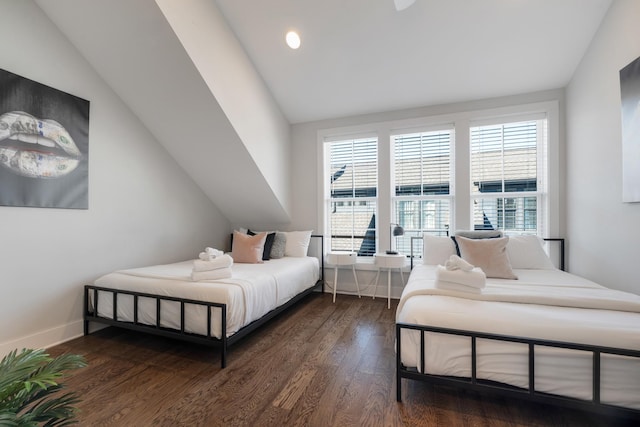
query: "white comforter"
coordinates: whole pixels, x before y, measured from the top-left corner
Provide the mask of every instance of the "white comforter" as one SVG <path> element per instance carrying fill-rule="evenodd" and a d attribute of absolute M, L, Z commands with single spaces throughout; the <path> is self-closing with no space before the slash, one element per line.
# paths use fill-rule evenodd
<path fill-rule="evenodd" d="M 97 286 L 211 302 L 223 303 L 227 305 L 227 336 L 231 335 L 243 327 L 277 307 L 285 303 L 300 292 L 313 286 L 319 277 L 318 260 L 312 257 L 286 257 L 281 259 L 274 259 L 261 264 L 241 264 L 237 263 L 232 266 L 232 277 L 228 279 L 197 281 L 192 281 L 190 277 L 193 265 L 193 260 L 183 262 L 117 271 L 101 277 L 93 283 Z M 207 334 L 206 310 L 203 306 L 187 305 L 185 320 L 185 328 L 187 332 Z M 178 329 L 180 322 L 180 303 L 162 302 L 161 326 Z M 141 298 L 139 302 L 138 318 L 141 323 L 156 324 L 156 300 Z M 118 302 L 118 320 L 133 321 L 133 297 L 120 296 Z M 113 316 L 112 299 L 110 293 L 100 292 L 98 299 L 99 303 L 98 312 L 100 316 L 109 317 Z M 220 309 L 214 309 L 212 320 L 212 335 L 221 338 Z"/>
<path fill-rule="evenodd" d="M 489 279 L 481 295 L 449 291 L 434 288 L 435 266 L 417 266 L 412 272 L 401 298 L 397 313 L 397 322 L 426 325 L 491 333 L 640 350 L 640 296 L 608 289 L 582 278 L 557 270 L 515 270 L 520 280 Z M 591 355 L 581 352 L 536 347 L 536 390 L 586 399 L 591 399 Z M 527 351 L 526 345 L 478 340 L 478 377 L 524 387 L 528 386 L 526 357 Z M 603 356 L 602 401 L 640 409 L 640 360 L 609 356 Z M 427 334 L 425 371 L 441 375 L 470 376 L 470 339 L 463 337 L 445 336 L 441 334 Z M 401 357 L 405 366 L 418 367 L 420 354 L 418 334 L 404 330 Z"/>

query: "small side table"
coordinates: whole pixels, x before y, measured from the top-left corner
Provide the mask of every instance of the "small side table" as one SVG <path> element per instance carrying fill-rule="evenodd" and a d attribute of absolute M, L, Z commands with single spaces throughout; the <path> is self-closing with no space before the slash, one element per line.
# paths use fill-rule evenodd
<path fill-rule="evenodd" d="M 341 252 L 335 251 L 327 253 L 327 263 L 334 266 L 333 296 L 333 301 L 335 304 L 337 285 L 338 271 L 338 267 L 342 265 L 351 265 L 356 285 L 358 297 L 361 298 L 359 287 L 359 285 L 356 273 L 355 266 L 357 255 L 355 252 Z"/>
<path fill-rule="evenodd" d="M 403 268 L 405 264 L 406 258 L 404 254 L 394 254 L 378 253 L 374 255 L 374 262 L 377 267 L 376 284 L 373 297 L 374 300 L 377 292 L 378 282 L 381 269 L 387 269 L 387 279 L 388 307 L 390 310 L 390 300 L 391 278 L 391 270 L 395 268 L 399 269 L 403 286 L 404 286 Z"/>

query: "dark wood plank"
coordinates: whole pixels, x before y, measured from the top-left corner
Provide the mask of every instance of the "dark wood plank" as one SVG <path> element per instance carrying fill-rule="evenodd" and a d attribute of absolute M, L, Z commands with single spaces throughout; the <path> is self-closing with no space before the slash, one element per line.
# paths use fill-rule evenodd
<path fill-rule="evenodd" d="M 81 426 L 236 426 L 414 426 L 624 426 L 633 424 L 626 420 L 597 416 L 586 412 L 484 395 L 477 393 L 403 380 L 403 403 L 395 402 L 395 342 L 394 329 L 396 300 L 388 310 L 385 299 L 361 298 L 339 295 L 335 305 L 329 294 L 312 296 L 235 345 L 229 351 L 227 369 L 220 369 L 217 350 L 193 344 L 112 328 L 53 347 L 50 354 L 73 353 L 84 354 L 90 366 L 72 373 L 66 381 L 67 389 L 78 391 L 82 397 L 79 421 Z"/>

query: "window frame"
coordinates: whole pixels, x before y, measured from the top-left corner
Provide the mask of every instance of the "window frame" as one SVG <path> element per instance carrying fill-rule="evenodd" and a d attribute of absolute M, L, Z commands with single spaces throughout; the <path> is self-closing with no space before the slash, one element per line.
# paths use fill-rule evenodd
<path fill-rule="evenodd" d="M 395 224 L 399 224 L 404 227 L 405 235 L 400 237 L 394 237 L 394 249 L 398 248 L 398 239 L 402 239 L 404 247 L 411 244 L 411 237 L 419 237 L 425 232 L 433 233 L 439 235 L 447 235 L 455 217 L 455 204 L 456 199 L 455 188 L 455 151 L 456 131 L 454 123 L 443 123 L 441 124 L 433 124 L 421 127 L 401 128 L 396 129 L 391 132 L 389 141 L 390 149 L 391 185 L 391 222 Z M 396 169 L 397 164 L 395 156 L 396 152 L 397 137 L 404 135 L 419 134 L 428 134 L 447 130 L 450 134 L 448 157 L 449 155 L 449 174 L 448 178 L 449 190 L 448 194 L 414 195 L 396 195 L 397 176 Z M 428 229 L 420 226 L 420 230 L 406 227 L 406 223 L 397 217 L 398 211 L 397 207 L 399 203 L 406 202 L 413 202 L 421 204 L 425 202 L 437 201 L 444 200 L 448 202 L 449 206 L 449 222 L 443 229 Z M 422 207 L 418 207 L 419 212 L 423 213 Z M 422 224 L 422 218 L 418 221 Z M 423 181 L 420 185 L 424 185 Z"/>
<path fill-rule="evenodd" d="M 337 138 L 367 135 L 378 135 L 378 181 L 376 227 L 376 247 L 378 252 L 388 245 L 391 235 L 390 225 L 394 217 L 392 198 L 394 193 L 392 163 L 393 161 L 391 135 L 410 130 L 434 128 L 453 124 L 454 128 L 453 168 L 455 172 L 451 186 L 455 195 L 451 214 L 451 230 L 473 228 L 473 220 L 470 181 L 470 126 L 498 120 L 517 121 L 519 117 L 530 117 L 535 114 L 544 114 L 547 120 L 547 142 L 544 152 L 537 152 L 547 167 L 543 171 L 546 176 L 545 201 L 543 209 L 537 213 L 539 221 L 544 221 L 545 227 L 539 231 L 539 237 L 558 237 L 564 223 L 560 214 L 562 208 L 560 195 L 564 188 L 560 180 L 560 137 L 561 133 L 559 103 L 558 99 L 538 101 L 490 108 L 466 109 L 443 114 L 419 114 L 408 112 L 413 118 L 383 121 L 368 120 L 369 116 L 359 119 L 362 123 L 349 126 L 317 128 L 317 147 L 318 171 L 317 175 L 318 213 L 318 231 L 326 237 L 328 232 L 325 199 L 325 175 L 324 166 L 326 162 L 323 146 L 326 138 Z M 428 111 L 447 110 L 451 111 L 454 107 L 423 108 Z M 358 263 L 371 263 L 371 261 L 358 259 Z M 380 114 L 369 117 L 380 118 Z M 327 252 L 331 246 L 325 245 Z"/>
<path fill-rule="evenodd" d="M 469 137 L 468 152 L 469 150 L 470 220 L 469 229 L 474 229 L 474 201 L 478 199 L 501 199 L 503 203 L 508 199 L 522 199 L 523 209 L 523 216 L 525 213 L 526 197 L 536 197 L 536 226 L 535 233 L 531 233 L 525 229 L 511 232 L 505 225 L 508 218 L 503 218 L 502 228 L 506 233 L 533 234 L 543 237 L 549 237 L 546 228 L 550 227 L 549 221 L 548 198 L 548 193 L 550 177 L 547 172 L 549 170 L 548 157 L 550 138 L 549 131 L 550 112 L 533 111 L 528 113 L 524 112 L 514 115 L 506 115 L 478 120 L 471 120 L 468 127 Z M 536 147 L 536 191 L 504 191 L 484 193 L 472 191 L 471 184 L 472 161 L 471 154 L 472 147 L 471 136 L 472 129 L 476 127 L 499 125 L 506 125 L 514 123 L 537 121 L 541 126 L 537 126 Z M 504 157 L 502 157 L 503 165 L 502 172 L 504 172 Z"/>
<path fill-rule="evenodd" d="M 326 251 L 330 252 L 332 247 L 331 216 L 329 213 L 332 209 L 332 203 L 337 202 L 335 198 L 332 197 L 330 180 L 331 172 L 331 153 L 330 144 L 338 142 L 371 139 L 375 140 L 377 152 L 376 161 L 376 197 L 362 196 L 340 197 L 340 202 L 351 202 L 352 206 L 357 202 L 373 203 L 373 207 L 375 214 L 374 232 L 375 230 L 374 253 L 378 252 L 379 231 L 379 224 L 378 213 L 380 208 L 378 200 L 380 189 L 379 175 L 380 161 L 379 148 L 380 144 L 380 140 L 376 132 L 364 131 L 354 133 L 329 135 L 323 136 L 321 147 L 323 159 L 322 166 L 321 182 L 323 199 L 322 210 L 323 224 L 322 233 L 325 238 L 325 243 Z M 359 258 L 372 258 L 372 256 L 359 256 Z"/>

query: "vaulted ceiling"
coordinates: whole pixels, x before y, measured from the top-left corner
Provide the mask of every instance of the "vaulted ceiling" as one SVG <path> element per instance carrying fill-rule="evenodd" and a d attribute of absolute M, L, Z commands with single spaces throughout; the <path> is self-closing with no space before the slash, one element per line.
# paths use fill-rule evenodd
<path fill-rule="evenodd" d="M 393 0 L 215 0 L 287 117 L 292 123 L 503 96 L 564 87 L 568 83 L 607 10 L 612 0 L 418 0 L 405 10 L 396 11 Z M 300 32 L 301 47 L 294 51 L 285 46 L 284 35 L 290 28 Z"/>
<path fill-rule="evenodd" d="M 418 0 L 406 10 L 396 11 L 393 0 L 54 0 L 35 0 L 40 7 L 233 224 L 288 223 L 290 218 L 290 125 L 294 123 L 502 96 L 564 87 L 568 83 L 612 0 Z M 284 44 L 284 34 L 292 28 L 300 32 L 302 47 L 293 51 Z"/>
<path fill-rule="evenodd" d="M 290 221 L 289 178 L 290 127 L 261 78 L 223 18 L 214 2 L 206 0 L 177 1 L 173 0 L 36 0 L 36 2 L 114 91 L 201 188 L 224 215 L 234 224 L 285 224 Z"/>

